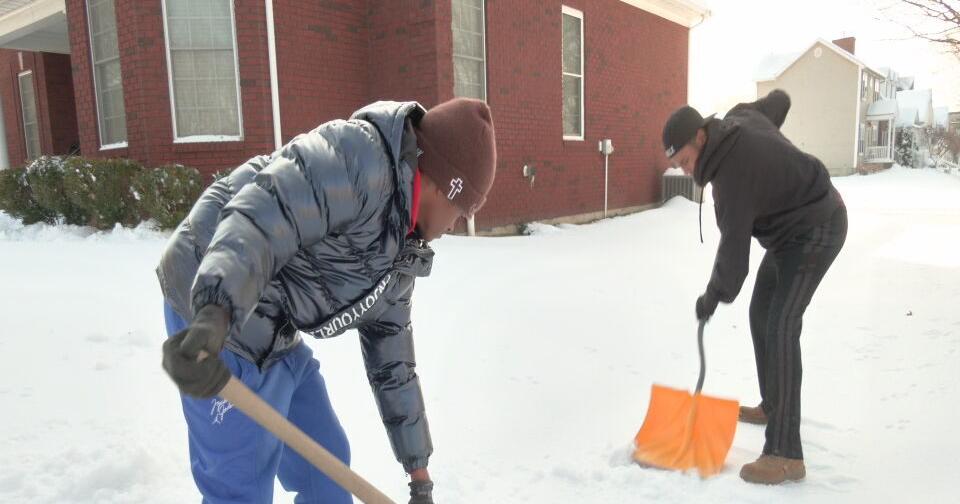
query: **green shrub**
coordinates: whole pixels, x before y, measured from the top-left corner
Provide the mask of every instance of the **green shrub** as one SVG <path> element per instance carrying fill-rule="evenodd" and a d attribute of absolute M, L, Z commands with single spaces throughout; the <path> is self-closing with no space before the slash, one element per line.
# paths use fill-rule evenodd
<path fill-rule="evenodd" d="M 199 172 L 193 168 L 188 168 L 181 165 L 169 165 L 153 169 L 144 170 L 135 177 L 133 185 L 135 192 L 134 196 L 139 200 L 142 218 L 153 218 L 163 229 L 170 229 L 175 227 L 184 219 L 204 189 L 203 180 Z"/>
<path fill-rule="evenodd" d="M 11 169 L 0 170 L 0 209 L 11 216 L 23 220 L 24 224 L 31 224 L 39 222 L 55 223 L 56 216 L 38 204 L 33 197 L 31 189 L 27 182 L 27 174 L 24 168 Z"/>
<path fill-rule="evenodd" d="M 56 156 L 43 156 L 27 164 L 25 171 L 26 182 L 32 197 L 41 208 L 54 220 L 76 225 L 86 225 L 89 219 L 86 211 L 69 198 L 66 192 L 64 184 L 65 174 L 65 166 L 72 159 Z"/>
<path fill-rule="evenodd" d="M 198 170 L 180 165 L 170 165 L 148 170 L 136 162 L 126 159 L 88 159 L 73 157 L 44 156 L 33 161 L 23 168 L 0 170 L 0 209 L 27 224 L 42 222 L 53 224 L 62 223 L 91 226 L 101 229 L 111 229 L 117 224 L 132 227 L 147 219 L 154 219 L 161 228 L 168 229 L 176 227 L 188 213 L 206 186 Z"/>
<path fill-rule="evenodd" d="M 69 158 L 64 165 L 64 190 L 69 201 L 81 209 L 87 217 L 87 225 L 100 229 L 112 229 L 117 223 L 131 227 L 137 225 L 141 220 L 141 211 L 132 186 L 133 180 L 143 169 L 138 163 L 125 159 L 86 160 L 82 158 Z"/>

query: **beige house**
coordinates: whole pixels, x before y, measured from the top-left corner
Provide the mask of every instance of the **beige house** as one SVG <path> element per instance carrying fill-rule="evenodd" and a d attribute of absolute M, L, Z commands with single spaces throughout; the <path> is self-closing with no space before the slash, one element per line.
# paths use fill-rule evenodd
<path fill-rule="evenodd" d="M 854 56 L 855 39 L 847 38 L 831 42 L 819 38 L 803 52 L 768 56 L 761 64 L 756 75 L 758 97 L 762 97 L 774 89 L 784 89 L 791 96 L 792 106 L 782 130 L 787 137 L 803 150 L 817 156 L 834 176 L 845 175 L 889 167 L 893 162 L 894 125 L 897 113 L 897 106 L 891 93 L 895 92 L 897 86 L 891 86 L 885 72 L 872 68 Z"/>

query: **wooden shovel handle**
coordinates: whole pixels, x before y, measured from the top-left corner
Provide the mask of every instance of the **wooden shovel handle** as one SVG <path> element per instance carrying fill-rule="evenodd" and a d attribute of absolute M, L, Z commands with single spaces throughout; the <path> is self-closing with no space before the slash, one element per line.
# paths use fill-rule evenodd
<path fill-rule="evenodd" d="M 396 503 L 352 470 L 323 447 L 290 422 L 239 380 L 232 376 L 218 395 L 230 403 L 277 437 L 307 460 L 336 483 L 366 504 L 394 504 Z M 206 352 L 201 352 L 199 359 L 207 358 Z"/>

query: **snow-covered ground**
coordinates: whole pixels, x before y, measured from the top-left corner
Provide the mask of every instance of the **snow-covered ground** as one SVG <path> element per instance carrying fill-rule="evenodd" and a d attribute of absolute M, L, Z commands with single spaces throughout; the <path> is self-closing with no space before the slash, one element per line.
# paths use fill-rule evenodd
<path fill-rule="evenodd" d="M 876 175 L 835 179 L 851 211 L 848 243 L 811 305 L 804 324 L 803 438 L 809 477 L 805 483 L 773 488 L 750 486 L 737 477 L 740 465 L 755 458 L 762 447 L 762 428 L 740 425 L 723 474 L 712 479 L 640 468 L 629 461 L 631 439 L 643 421 L 652 382 L 691 388 L 698 370 L 693 303 L 705 284 L 718 237 L 709 200 L 704 207 L 704 245 L 698 242 L 696 204 L 674 199 L 663 208 L 587 226 L 537 227 L 533 236 L 477 239 L 450 237 L 438 241 L 434 275 L 417 286 L 414 318 L 419 364 L 436 450 L 431 462 L 438 503 L 843 502 L 955 502 L 960 446 L 956 425 L 960 407 L 960 178 L 936 172 L 897 169 Z M 86 230 L 21 225 L 0 214 L 0 463 L 0 503 L 178 503 L 199 501 L 188 470 L 185 433 L 176 391 L 159 366 L 163 335 L 160 295 L 152 271 L 166 236 L 143 229 L 91 235 Z M 357 337 L 349 334 L 333 341 L 310 342 L 318 355 L 336 408 L 352 441 L 355 469 L 405 504 L 405 476 L 392 456 L 365 379 Z M 722 306 L 707 329 L 707 393 L 753 404 L 759 399 L 746 313 L 752 276 L 734 306 Z M 277 502 L 293 502 L 278 486 Z M 755 267 L 763 251 L 756 245 L 751 260 Z"/>

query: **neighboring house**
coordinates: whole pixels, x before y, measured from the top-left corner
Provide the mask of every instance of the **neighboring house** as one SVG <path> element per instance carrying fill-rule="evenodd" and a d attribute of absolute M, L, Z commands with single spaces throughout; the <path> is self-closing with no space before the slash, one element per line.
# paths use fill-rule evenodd
<path fill-rule="evenodd" d="M 910 137 L 909 144 L 913 153 L 911 157 L 913 167 L 918 168 L 925 166 L 930 154 L 930 131 L 934 126 L 934 109 L 931 89 L 898 91 L 896 100 L 899 107 L 899 118 L 897 122 L 898 135 Z M 898 149 L 904 147 L 898 145 Z"/>
<path fill-rule="evenodd" d="M 935 107 L 933 110 L 933 127 L 938 129 L 947 130 L 949 126 L 949 107 Z"/>
<path fill-rule="evenodd" d="M 478 227 L 487 228 L 561 217 L 585 219 L 601 215 L 604 203 L 604 159 L 597 142 L 611 138 L 616 151 L 609 158 L 609 207 L 623 213 L 659 203 L 660 176 L 667 163 L 660 143 L 662 124 L 674 109 L 687 102 L 689 30 L 710 13 L 690 0 L 434 0 L 343 0 L 335 2 L 192 0 L 0 0 L 0 59 L 0 95 L 10 163 L 17 166 L 38 155 L 76 152 L 89 157 L 130 157 L 152 167 L 172 162 L 197 167 L 206 175 L 235 166 L 329 120 L 344 117 L 366 103 L 380 99 L 417 100 L 429 107 L 458 95 L 485 99 L 493 109 L 498 139 L 498 175 L 488 203 L 477 218 Z"/>
<path fill-rule="evenodd" d="M 773 89 L 782 88 L 791 95 L 792 106 L 782 130 L 787 137 L 802 149 L 818 157 L 833 175 L 844 175 L 890 167 L 893 162 L 894 124 L 898 107 L 891 102 L 894 87 L 887 85 L 887 72 L 872 68 L 855 56 L 855 39 L 851 37 L 830 42 L 820 38 L 802 52 L 769 56 L 761 62 L 756 75 L 758 96 L 764 96 Z"/>
<path fill-rule="evenodd" d="M 955 134 L 960 134 L 960 110 L 955 112 L 949 112 L 948 119 L 949 125 L 948 127 L 949 131 Z"/>

